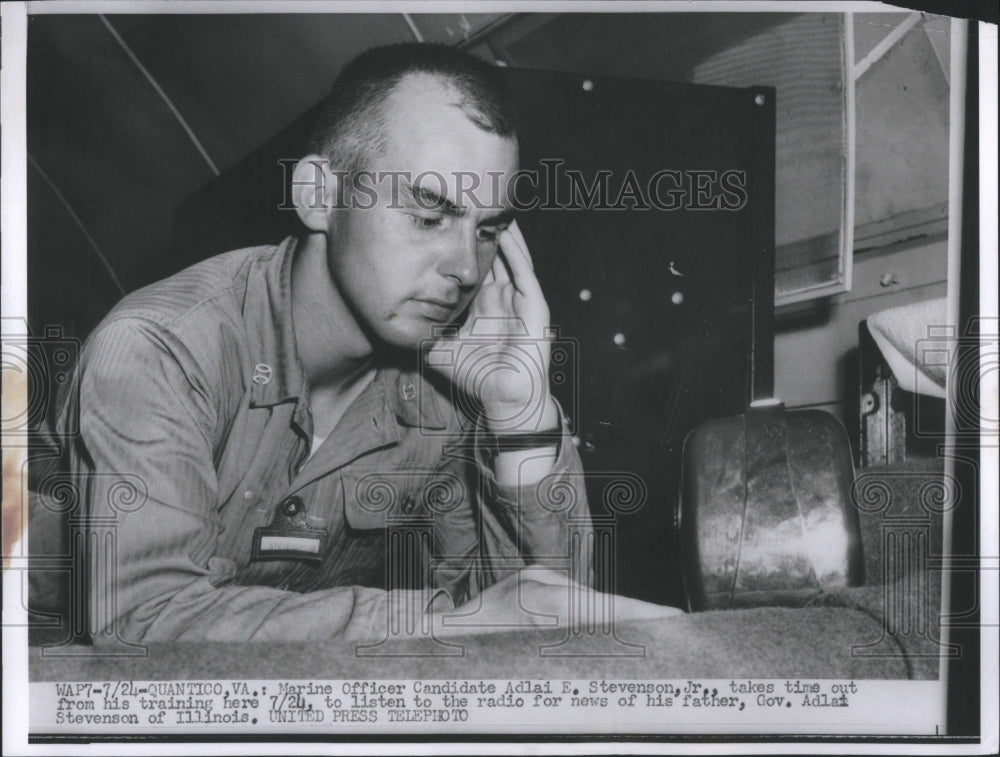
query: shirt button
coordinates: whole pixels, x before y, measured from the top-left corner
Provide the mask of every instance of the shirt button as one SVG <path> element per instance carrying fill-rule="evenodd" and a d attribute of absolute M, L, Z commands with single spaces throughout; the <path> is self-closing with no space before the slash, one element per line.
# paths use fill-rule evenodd
<path fill-rule="evenodd" d="M 243 499 L 248 502 L 252 500 L 254 495 L 254 491 L 247 489 L 243 494 Z"/>
<path fill-rule="evenodd" d="M 289 517 L 294 516 L 305 509 L 304 504 L 300 498 L 296 497 L 290 497 L 282 502 L 281 507 L 284 514 Z"/>

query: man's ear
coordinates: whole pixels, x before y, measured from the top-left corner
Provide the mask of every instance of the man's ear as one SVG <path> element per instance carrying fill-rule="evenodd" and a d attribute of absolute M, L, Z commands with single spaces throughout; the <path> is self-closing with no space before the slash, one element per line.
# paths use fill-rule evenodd
<path fill-rule="evenodd" d="M 339 195 L 342 189 L 340 185 L 340 175 L 330 170 L 329 160 L 315 154 L 310 154 L 300 160 L 294 168 L 291 187 L 293 204 L 301 221 L 309 230 L 317 232 L 327 232 L 330 214 L 334 208 L 338 206 Z"/>

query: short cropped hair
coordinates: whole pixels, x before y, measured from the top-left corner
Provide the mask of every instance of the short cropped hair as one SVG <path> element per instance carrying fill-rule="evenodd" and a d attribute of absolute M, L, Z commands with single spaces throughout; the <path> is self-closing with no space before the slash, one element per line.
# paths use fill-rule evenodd
<path fill-rule="evenodd" d="M 515 137 L 517 113 L 502 75 L 496 68 L 479 59 L 450 47 L 430 44 L 405 43 L 370 49 L 349 62 L 340 73 L 323 103 L 310 140 L 309 151 L 326 157 L 335 168 L 353 173 L 361 170 L 384 148 L 387 119 L 385 103 L 396 85 L 408 74 L 425 74 L 433 76 L 452 87 L 459 98 L 458 103 L 472 122 L 485 131 L 504 137 Z"/>

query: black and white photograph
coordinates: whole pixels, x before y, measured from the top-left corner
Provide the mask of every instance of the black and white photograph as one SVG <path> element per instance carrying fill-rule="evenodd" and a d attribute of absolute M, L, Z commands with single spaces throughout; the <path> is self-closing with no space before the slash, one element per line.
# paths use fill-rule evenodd
<path fill-rule="evenodd" d="M 998 557 L 997 8 L 986 3 L 774 2 L 5 2 L 2 7 L 4 753 L 109 753 L 507 753 L 878 752 L 993 753 L 998 747 Z"/>

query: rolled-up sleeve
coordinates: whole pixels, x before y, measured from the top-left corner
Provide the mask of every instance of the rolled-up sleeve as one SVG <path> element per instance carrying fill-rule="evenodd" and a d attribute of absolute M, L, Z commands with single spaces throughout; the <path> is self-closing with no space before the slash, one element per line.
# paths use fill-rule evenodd
<path fill-rule="evenodd" d="M 452 471 L 461 466 L 468 481 L 466 506 L 435 516 L 435 559 L 432 579 L 435 586 L 446 588 L 457 605 L 512 571 L 528 565 L 542 565 L 568 574 L 572 579 L 593 586 L 593 569 L 589 541 L 592 537 L 592 527 L 581 460 L 568 432 L 564 414 L 560 407 L 560 426 L 563 430 L 558 454 L 550 472 L 537 481 L 511 486 L 500 485 L 496 480 L 490 455 L 480 443 L 481 433 L 472 434 L 460 453 L 453 452 L 447 465 Z"/>
<path fill-rule="evenodd" d="M 224 585 L 236 570 L 233 562 L 215 555 L 221 524 L 212 441 L 218 413 L 208 378 L 195 359 L 168 330 L 140 318 L 124 318 L 106 324 L 90 340 L 81 361 L 78 390 L 79 433 L 69 453 L 70 475 L 80 489 L 84 528 L 92 545 L 99 530 L 103 546 L 87 572 L 89 624 L 96 643 L 120 638 L 134 642 L 187 639 L 240 641 L 321 639 L 336 636 L 349 640 L 370 639 L 386 627 L 387 593 L 383 590 L 351 586 L 301 594 L 267 587 Z"/>

